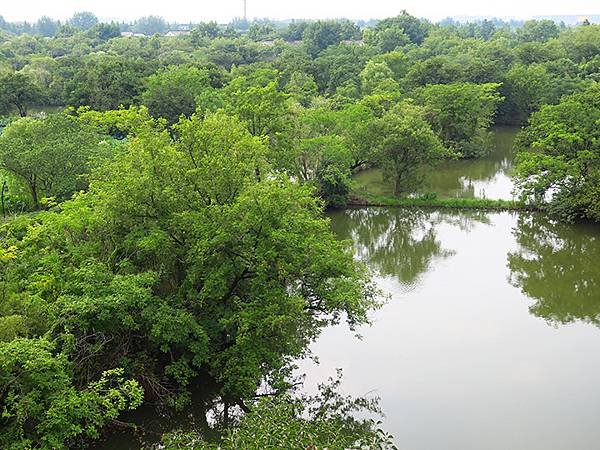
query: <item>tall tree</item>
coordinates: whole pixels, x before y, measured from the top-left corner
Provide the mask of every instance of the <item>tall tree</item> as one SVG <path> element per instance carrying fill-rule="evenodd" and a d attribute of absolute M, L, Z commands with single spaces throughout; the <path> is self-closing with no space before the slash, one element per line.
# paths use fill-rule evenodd
<path fill-rule="evenodd" d="M 195 111 L 201 96 L 205 93 L 204 98 L 217 97 L 217 93 L 210 85 L 209 72 L 195 67 L 179 66 L 170 66 L 149 77 L 146 89 L 142 96 L 142 100 L 153 116 L 166 118 L 170 123 L 176 123 L 181 115 L 188 117 L 192 115 Z"/>
<path fill-rule="evenodd" d="M 379 163 L 387 177 L 393 180 L 396 195 L 409 193 L 421 185 L 423 177 L 420 169 L 424 166 L 433 164 L 447 154 L 444 147 L 424 117 L 424 112 L 419 108 L 409 104 L 405 104 L 397 107 L 379 119 L 378 126 L 380 145 Z"/>
<path fill-rule="evenodd" d="M 79 122 L 74 118 L 63 114 L 49 115 L 46 119 L 23 118 L 10 124 L 0 137 L 0 167 L 11 172 L 26 182 L 30 190 L 31 198 L 34 208 L 38 208 L 41 196 L 54 197 L 61 199 L 67 198 L 74 192 L 86 186 L 86 181 L 84 177 L 98 161 L 96 159 L 110 154 L 111 149 L 108 143 L 104 142 L 94 129 Z"/>
<path fill-rule="evenodd" d="M 88 30 L 95 26 L 98 22 L 98 18 L 94 14 L 90 12 L 85 11 L 83 12 L 77 12 L 69 19 L 68 24 L 80 30 Z"/>
<path fill-rule="evenodd" d="M 28 107 L 35 104 L 41 103 L 43 99 L 43 95 L 41 90 L 37 84 L 27 75 L 20 73 L 9 73 L 0 77 L 0 110 L 7 112 L 13 107 L 17 109 L 21 117 L 27 116 Z"/>

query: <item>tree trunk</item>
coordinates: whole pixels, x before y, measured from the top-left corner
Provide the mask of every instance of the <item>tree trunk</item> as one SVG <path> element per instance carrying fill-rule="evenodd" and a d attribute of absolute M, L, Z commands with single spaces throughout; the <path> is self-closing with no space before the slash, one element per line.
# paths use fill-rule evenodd
<path fill-rule="evenodd" d="M 5 181 L 3 181 L 0 191 L 1 201 L 2 213 L 4 218 L 6 218 L 5 201 L 5 192 L 7 189 L 7 182 Z"/>
<path fill-rule="evenodd" d="M 395 181 L 395 194 L 398 198 L 402 193 L 402 177 L 401 175 L 397 175 Z"/>
<path fill-rule="evenodd" d="M 31 183 L 30 185 L 31 197 L 32 195 L 33 209 L 35 210 L 39 210 L 39 201 L 38 197 L 37 186 L 35 183 Z"/>
<path fill-rule="evenodd" d="M 27 115 L 27 111 L 25 106 L 21 104 L 16 104 L 17 107 L 20 115 L 20 117 L 26 117 Z"/>

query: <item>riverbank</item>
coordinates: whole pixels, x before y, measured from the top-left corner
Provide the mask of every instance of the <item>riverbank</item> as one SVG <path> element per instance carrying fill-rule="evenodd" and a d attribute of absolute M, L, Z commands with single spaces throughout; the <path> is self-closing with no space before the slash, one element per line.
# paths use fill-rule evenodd
<path fill-rule="evenodd" d="M 352 194 L 348 202 L 348 206 L 376 206 L 399 207 L 431 208 L 452 209 L 458 209 L 463 210 L 467 209 L 476 210 L 501 211 L 537 211 L 537 208 L 519 201 L 475 198 L 446 198 L 426 197 L 404 198 L 393 197 L 368 194 Z"/>

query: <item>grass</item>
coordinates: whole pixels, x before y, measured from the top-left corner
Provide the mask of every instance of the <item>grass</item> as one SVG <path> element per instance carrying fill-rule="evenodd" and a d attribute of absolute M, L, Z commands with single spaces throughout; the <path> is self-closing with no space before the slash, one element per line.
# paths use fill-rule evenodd
<path fill-rule="evenodd" d="M 433 196 L 426 196 L 411 198 L 402 198 L 361 193 L 352 195 L 348 203 L 349 206 L 384 206 L 426 208 L 461 209 L 487 210 L 502 211 L 517 211 L 534 210 L 535 208 L 518 201 L 471 198 L 437 198 Z"/>

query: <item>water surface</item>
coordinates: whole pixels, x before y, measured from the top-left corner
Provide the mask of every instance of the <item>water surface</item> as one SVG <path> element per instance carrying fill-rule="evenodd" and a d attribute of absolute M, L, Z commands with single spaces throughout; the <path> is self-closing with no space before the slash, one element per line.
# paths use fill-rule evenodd
<path fill-rule="evenodd" d="M 511 177 L 514 159 L 514 140 L 519 129 L 515 127 L 498 127 L 493 130 L 492 148 L 490 153 L 484 157 L 470 160 L 446 161 L 431 169 L 427 169 L 423 186 L 420 193 L 435 192 L 439 198 L 477 198 L 500 199 L 513 199 L 513 183 Z M 376 169 L 362 171 L 354 177 L 358 187 L 358 191 L 365 189 L 370 193 L 378 195 L 394 195 L 394 189 L 392 183 L 384 178 L 382 172 Z"/>
<path fill-rule="evenodd" d="M 361 329 L 363 340 L 358 342 L 345 327 L 329 328 L 312 348 L 322 364 L 303 362 L 301 370 L 307 373 L 307 389 L 334 374 L 335 368 L 344 368 L 346 393 L 379 395 L 386 415 L 385 428 L 394 435 L 401 450 L 459 449 L 590 450 L 599 448 L 600 430 L 596 423 L 600 415 L 600 328 L 600 229 L 596 226 L 556 224 L 542 215 L 503 213 L 448 213 L 400 209 L 370 208 L 333 213 L 333 227 L 340 237 L 354 240 L 359 257 L 379 274 L 379 284 L 392 295 L 388 304 L 373 316 L 373 327 Z"/>

